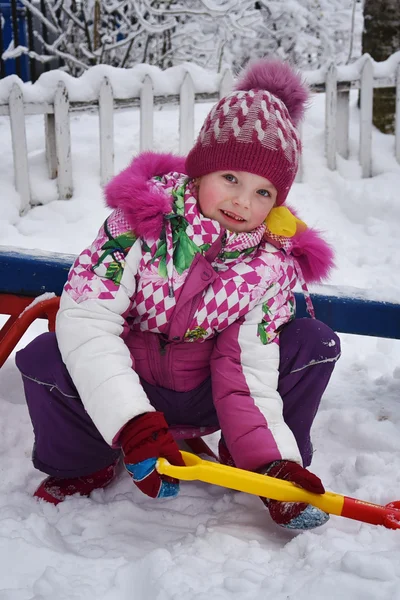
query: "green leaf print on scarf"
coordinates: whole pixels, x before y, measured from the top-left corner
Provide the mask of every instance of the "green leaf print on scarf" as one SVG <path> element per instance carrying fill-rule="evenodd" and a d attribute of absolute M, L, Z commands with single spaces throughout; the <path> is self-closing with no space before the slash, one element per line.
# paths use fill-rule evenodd
<path fill-rule="evenodd" d="M 173 264 L 176 272 L 180 275 L 190 268 L 195 256 L 199 252 L 203 254 L 210 248 L 210 244 L 204 244 L 199 247 L 193 241 L 186 233 L 188 222 L 184 216 L 185 207 L 184 203 L 187 181 L 171 191 L 173 198 L 173 211 L 163 217 L 170 222 L 172 233 L 173 257 Z M 152 264 L 159 258 L 158 272 L 161 277 L 167 279 L 167 270 L 166 263 L 167 253 L 166 228 L 164 227 L 158 243 L 156 252 L 150 262 Z"/>
<path fill-rule="evenodd" d="M 179 227 L 174 232 L 174 246 L 173 261 L 176 271 L 181 274 L 190 267 L 191 264 L 195 255 L 200 252 L 199 248 L 189 237 L 186 233 L 187 221 L 180 218 L 180 222 L 185 221 L 184 227 Z"/>
<path fill-rule="evenodd" d="M 174 209 L 176 214 L 180 216 L 184 216 L 184 199 L 186 188 L 187 182 L 184 182 L 186 183 L 182 185 L 177 188 L 172 190 L 172 195 L 174 199 Z"/>
<path fill-rule="evenodd" d="M 173 231 L 172 237 L 173 245 L 173 264 L 178 274 L 180 275 L 189 268 L 195 255 L 200 252 L 199 248 L 189 237 L 185 231 L 188 225 L 186 219 L 174 216 L 169 217 Z M 155 254 L 150 262 L 153 263 L 159 258 L 158 272 L 161 277 L 167 278 L 166 258 L 167 256 L 167 245 L 165 237 L 165 230 L 164 228 Z"/>
<path fill-rule="evenodd" d="M 169 221 L 172 231 L 173 259 L 173 264 L 178 274 L 180 275 L 189 268 L 192 263 L 194 257 L 197 253 L 202 252 L 204 248 L 208 249 L 209 244 L 205 244 L 200 248 L 193 242 L 186 232 L 188 223 L 184 216 L 184 198 L 186 185 L 183 185 L 178 188 L 171 191 L 174 198 L 174 211 L 165 216 L 165 219 Z M 166 263 L 167 253 L 166 230 L 164 225 L 156 251 L 150 263 L 154 263 L 159 258 L 158 272 L 161 277 L 167 278 L 167 270 Z"/>

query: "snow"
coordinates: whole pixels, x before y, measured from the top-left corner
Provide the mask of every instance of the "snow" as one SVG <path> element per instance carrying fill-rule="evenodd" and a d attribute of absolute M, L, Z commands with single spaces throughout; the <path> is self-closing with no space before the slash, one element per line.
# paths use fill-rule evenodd
<path fill-rule="evenodd" d="M 378 62 L 371 58 L 368 54 L 364 54 L 355 60 L 351 64 L 345 65 L 339 65 L 337 68 L 337 80 L 346 82 L 360 80 L 363 66 L 368 58 L 372 61 L 373 73 L 374 78 L 391 78 L 394 82 L 396 70 L 400 62 L 400 51 L 392 54 L 387 60 Z M 311 85 L 324 83 L 329 64 L 319 69 L 304 72 L 307 82 Z"/>
<path fill-rule="evenodd" d="M 13 85 L 18 84 L 21 90 L 25 102 L 39 103 L 52 102 L 59 82 L 63 82 L 68 92 L 70 102 L 89 102 L 98 100 L 101 85 L 105 76 L 109 79 L 115 99 L 127 99 L 140 96 L 140 91 L 144 78 L 148 75 L 152 81 L 154 94 L 158 96 L 179 94 L 185 76 L 188 72 L 193 80 L 195 93 L 217 93 L 224 73 L 216 72 L 190 62 L 183 63 L 163 70 L 156 66 L 145 64 L 138 64 L 131 68 L 118 68 L 103 64 L 92 67 L 87 70 L 79 77 L 74 77 L 60 70 L 55 70 L 43 73 L 35 83 L 28 82 L 24 83 L 17 75 L 10 75 L 0 80 L 0 104 L 7 104 Z M 391 78 L 394 82 L 397 67 L 400 63 L 400 50 L 390 56 L 387 60 L 379 62 L 372 60 L 374 78 Z M 338 65 L 337 70 L 337 81 L 355 81 L 360 80 L 362 69 L 369 55 L 365 54 L 348 65 Z M 311 85 L 321 84 L 325 82 L 326 74 L 329 64 L 319 69 L 304 72 L 305 79 Z"/>
<path fill-rule="evenodd" d="M 56 294 L 52 292 L 46 292 L 48 293 L 44 293 L 39 296 L 35 297 L 29 305 L 22 311 L 21 315 L 38 304 L 45 301 L 49 300 L 53 298 L 56 298 Z"/>
<path fill-rule="evenodd" d="M 180 88 L 188 71 L 194 81 L 196 93 L 214 93 L 218 91 L 221 74 L 207 69 L 190 62 L 185 62 L 180 65 L 163 70 L 156 66 L 145 64 L 138 64 L 129 69 L 113 67 L 105 64 L 95 66 L 90 68 L 79 77 L 74 77 L 60 70 L 55 70 L 43 73 L 35 83 L 23 83 L 17 75 L 11 75 L 0 80 L 0 103 L 7 103 L 12 86 L 16 83 L 20 86 L 25 102 L 52 102 L 58 83 L 62 80 L 68 91 L 70 101 L 86 102 L 97 100 L 99 95 L 100 86 L 105 76 L 109 79 L 113 90 L 114 98 L 125 99 L 139 96 L 142 83 L 147 74 L 151 78 L 155 95 L 179 94 Z"/>
<path fill-rule="evenodd" d="M 230 600 L 337 600 L 400 600 L 400 532 L 333 516 L 324 527 L 305 533 L 294 533 L 275 527 L 258 498 L 197 482 L 182 483 L 178 499 L 153 501 L 140 494 L 124 471 L 109 489 L 95 492 L 90 498 L 72 497 L 57 507 L 36 502 L 31 496 L 43 475 L 33 469 L 30 459 L 33 436 L 19 375 L 11 357 L 0 370 L 0 600 Z M 358 142 L 358 115 L 355 97 L 352 93 L 350 148 L 350 160 L 339 159 L 337 172 L 328 171 L 323 154 L 324 96 L 315 97 L 304 127 L 304 183 L 295 184 L 289 199 L 306 222 L 323 230 L 337 249 L 337 266 L 328 285 L 356 289 L 360 296 L 398 301 L 400 286 L 399 202 L 400 168 L 394 157 L 394 138 L 373 131 L 373 178 L 362 180 L 357 160 Z M 313 429 L 314 457 L 312 468 L 329 490 L 382 505 L 400 499 L 400 341 L 342 335 L 342 354 L 324 398 Z M 76 254 L 94 237 L 108 211 L 104 208 L 99 181 L 98 118 L 95 114 L 72 114 L 72 154 L 75 192 L 72 201 L 57 201 L 56 182 L 47 180 L 44 155 L 43 120 L 40 116 L 27 117 L 29 162 L 34 199 L 43 203 L 19 218 L 12 174 L 12 160 L 8 119 L 0 117 L 1 160 L 0 239 L 2 245 Z M 116 171 L 124 167 L 138 150 L 139 118 L 136 110 L 125 110 L 115 113 Z M 155 150 L 178 150 L 178 115 L 175 108 L 166 106 L 155 113 Z M 44 322 L 35 322 L 21 341 L 20 348 L 44 329 Z M 209 106 L 197 106 L 195 127 L 199 128 Z M 214 434 L 209 441 L 214 447 L 217 440 Z"/>

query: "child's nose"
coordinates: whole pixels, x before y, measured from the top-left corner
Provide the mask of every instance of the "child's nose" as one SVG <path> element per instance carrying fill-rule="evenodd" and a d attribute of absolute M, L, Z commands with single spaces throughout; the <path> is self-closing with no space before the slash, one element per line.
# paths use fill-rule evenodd
<path fill-rule="evenodd" d="M 237 194 L 234 199 L 234 204 L 238 206 L 241 206 L 246 208 L 250 206 L 250 200 L 247 194 L 241 193 L 243 194 Z"/>

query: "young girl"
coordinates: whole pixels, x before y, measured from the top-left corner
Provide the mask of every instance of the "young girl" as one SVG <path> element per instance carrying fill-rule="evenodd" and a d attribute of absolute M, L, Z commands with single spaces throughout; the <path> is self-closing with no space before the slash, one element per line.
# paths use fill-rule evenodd
<path fill-rule="evenodd" d="M 42 334 L 17 355 L 35 435 L 33 466 L 48 474 L 34 495 L 55 505 L 74 493 L 87 494 L 112 482 L 122 449 L 125 465 L 135 484 L 151 498 L 177 495 L 179 482 L 161 477 L 154 468 L 158 457 L 165 457 L 174 465 L 184 464 L 169 426 L 215 427 L 221 429 L 220 456 L 223 462 L 288 480 L 312 492 L 324 493 L 320 479 L 306 469 L 312 458 L 310 428 L 340 351 L 338 338 L 326 325 L 313 319 L 295 319 L 294 286 L 299 283 L 307 295 L 306 282 L 322 280 L 332 265 L 332 251 L 319 236 L 283 206 L 298 169 L 301 146 L 296 125 L 302 117 L 308 93 L 299 76 L 285 62 L 262 60 L 250 65 L 237 83 L 235 90 L 216 104 L 207 117 L 196 142 L 186 159 L 151 153 L 142 154 L 108 184 L 105 197 L 112 210 L 93 243 L 75 260 L 62 295 L 55 333 Z M 275 522 L 289 528 L 311 529 L 325 522 L 329 516 L 308 504 L 271 501 L 262 499 Z"/>

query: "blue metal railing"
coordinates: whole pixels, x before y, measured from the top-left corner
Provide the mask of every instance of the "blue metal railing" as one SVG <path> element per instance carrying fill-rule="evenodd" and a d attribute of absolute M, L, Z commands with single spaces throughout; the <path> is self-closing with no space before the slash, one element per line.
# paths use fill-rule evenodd
<path fill-rule="evenodd" d="M 327 324 L 334 330 L 338 332 L 386 338 L 400 339 L 400 304 L 358 298 L 319 294 L 311 294 L 317 318 Z M 13 250 L 0 247 L 0 294 L 10 294 L 36 297 L 48 291 L 60 295 L 67 278 L 68 272 L 76 257 L 70 255 L 42 253 L 36 255 L 20 249 Z M 296 293 L 297 317 L 307 317 L 303 295 Z"/>
<path fill-rule="evenodd" d="M 0 0 L 1 29 L 0 42 L 0 58 L 9 47 L 12 41 L 14 41 L 14 47 L 21 46 L 28 46 L 27 35 L 27 22 L 26 11 L 23 5 L 17 0 Z M 30 72 L 27 54 L 14 58 L 0 59 L 0 76 L 3 77 L 13 74 L 17 75 L 24 81 L 30 80 Z"/>

